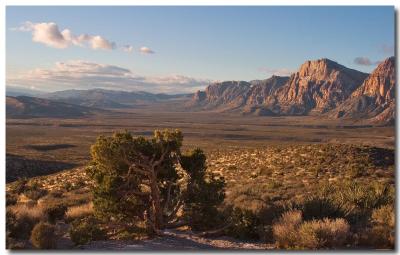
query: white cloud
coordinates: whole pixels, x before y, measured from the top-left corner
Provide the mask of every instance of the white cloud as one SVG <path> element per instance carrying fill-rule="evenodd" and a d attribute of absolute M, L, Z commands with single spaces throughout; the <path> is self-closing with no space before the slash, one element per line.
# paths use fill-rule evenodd
<path fill-rule="evenodd" d="M 32 40 L 35 42 L 44 44 L 47 46 L 55 48 L 63 49 L 73 45 L 82 47 L 86 45 L 93 49 L 106 49 L 108 50 L 116 48 L 116 44 L 98 35 L 93 35 L 83 34 L 76 36 L 69 29 L 65 29 L 61 31 L 56 23 L 52 22 L 44 23 L 33 23 L 28 21 L 18 28 L 11 29 L 16 31 L 31 32 L 32 34 Z"/>
<path fill-rule="evenodd" d="M 212 81 L 204 79 L 198 79 L 181 75 L 155 76 L 146 76 L 134 74 L 131 70 L 113 65 L 102 64 L 79 60 L 55 63 L 54 67 L 46 69 L 44 68 L 39 68 L 17 75 L 8 75 L 7 85 L 27 87 L 34 86 L 39 90 L 50 91 L 54 91 L 68 89 L 85 89 L 98 88 L 119 90 L 132 91 L 144 91 L 156 93 L 185 93 L 194 92 L 199 89 L 203 89 Z"/>
<path fill-rule="evenodd" d="M 277 69 L 265 67 L 260 67 L 258 70 L 263 73 L 265 73 L 269 75 L 285 76 L 289 76 L 295 71 L 284 68 Z"/>
<path fill-rule="evenodd" d="M 147 47 L 141 47 L 140 50 L 141 53 L 146 54 L 151 54 L 156 53 L 154 51 Z"/>
<path fill-rule="evenodd" d="M 116 49 L 117 47 L 116 43 L 105 38 L 99 35 L 82 34 L 78 35 L 74 35 L 71 30 L 66 28 L 61 31 L 56 23 L 52 22 L 35 23 L 28 21 L 16 28 L 9 28 L 13 31 L 30 32 L 32 35 L 32 41 L 46 45 L 46 46 L 61 49 L 67 48 L 71 46 L 88 47 L 95 50 L 101 49 L 105 50 L 109 50 Z M 152 54 L 156 52 L 147 47 L 141 47 L 138 51 L 144 54 Z M 124 51 L 130 53 L 134 51 L 134 48 L 130 45 L 126 45 L 119 48 Z"/>
<path fill-rule="evenodd" d="M 89 41 L 92 48 L 93 49 L 114 49 L 116 46 L 116 44 L 105 39 L 100 36 L 92 36 L 90 40 Z"/>
<path fill-rule="evenodd" d="M 133 52 L 133 46 L 129 45 L 124 45 L 122 48 L 122 50 L 129 53 Z"/>

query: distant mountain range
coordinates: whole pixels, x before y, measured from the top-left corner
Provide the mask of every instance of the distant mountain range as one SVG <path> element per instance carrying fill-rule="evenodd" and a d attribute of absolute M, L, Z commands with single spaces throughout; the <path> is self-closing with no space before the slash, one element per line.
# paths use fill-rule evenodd
<path fill-rule="evenodd" d="M 314 115 L 327 117 L 370 121 L 371 123 L 383 125 L 394 125 L 395 113 L 395 57 L 390 57 L 384 61 L 370 74 L 357 71 L 346 67 L 326 58 L 312 61 L 307 61 L 300 66 L 299 70 L 288 77 L 273 76 L 265 80 L 216 82 L 208 85 L 204 91 L 198 91 L 193 94 L 182 94 L 174 95 L 106 90 L 102 89 L 80 90 L 68 90 L 49 93 L 7 89 L 7 95 L 16 97 L 7 97 L 7 116 L 81 116 L 103 109 L 110 109 L 131 108 L 143 105 L 151 105 L 155 103 L 174 102 L 175 109 L 179 108 L 188 111 L 205 111 L 238 113 L 247 115 L 270 116 L 291 116 Z M 19 96 L 17 95 L 27 95 L 36 97 Z"/>
<path fill-rule="evenodd" d="M 289 77 L 272 76 L 268 79 L 260 81 L 227 81 L 210 84 L 204 91 L 197 91 L 187 105 L 193 110 L 200 111 L 204 110 L 222 112 L 236 112 L 244 114 L 252 114 L 264 116 L 322 115 L 333 118 L 367 119 L 378 124 L 393 124 L 395 116 L 394 112 L 395 106 L 395 58 L 391 57 L 383 61 L 370 75 L 346 67 L 326 58 L 313 61 L 307 61 L 301 65 L 300 69 Z"/>
<path fill-rule="evenodd" d="M 6 113 L 7 117 L 24 118 L 46 117 L 59 118 L 73 118 L 86 116 L 102 111 L 102 110 L 60 102 L 35 97 L 21 96 L 16 97 L 6 96 Z"/>
<path fill-rule="evenodd" d="M 128 108 L 132 107 L 136 105 L 147 104 L 162 101 L 175 99 L 190 98 L 191 95 L 185 94 L 172 95 L 164 94 L 154 94 L 146 92 L 133 92 L 119 91 L 99 89 L 92 89 L 88 90 L 69 90 L 61 91 L 45 94 L 39 96 L 45 98 L 52 100 L 61 101 L 68 103 L 84 106 L 90 107 L 105 108 Z"/>

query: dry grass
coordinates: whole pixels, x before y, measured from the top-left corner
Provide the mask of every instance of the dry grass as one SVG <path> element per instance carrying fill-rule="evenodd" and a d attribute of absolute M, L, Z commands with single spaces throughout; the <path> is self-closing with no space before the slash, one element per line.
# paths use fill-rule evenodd
<path fill-rule="evenodd" d="M 92 215 L 94 211 L 92 202 L 90 202 L 85 204 L 69 207 L 66 213 L 66 220 L 70 221 L 74 221 L 72 220 L 83 218 L 87 216 Z"/>
<path fill-rule="evenodd" d="M 21 218 L 28 218 L 37 221 L 39 221 L 45 218 L 44 207 L 41 205 L 32 205 L 22 204 L 18 204 L 9 207 L 11 211 L 15 214 L 18 219 Z"/>

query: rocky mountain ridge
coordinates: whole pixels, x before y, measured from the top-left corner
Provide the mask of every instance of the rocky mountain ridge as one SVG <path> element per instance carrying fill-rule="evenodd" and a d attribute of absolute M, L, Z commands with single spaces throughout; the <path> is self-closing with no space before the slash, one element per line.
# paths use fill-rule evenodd
<path fill-rule="evenodd" d="M 197 91 L 187 105 L 194 110 L 209 110 L 221 112 L 239 112 L 245 114 L 280 116 L 307 115 L 326 115 L 332 118 L 340 118 L 351 117 L 355 119 L 374 118 L 376 123 L 390 123 L 394 118 L 395 58 L 391 57 L 382 62 L 370 75 L 344 66 L 325 58 L 306 62 L 300 66 L 299 70 L 288 77 L 273 76 L 265 80 L 248 82 L 242 81 L 229 81 L 210 84 L 204 91 Z M 366 105 L 360 108 L 357 104 Z"/>

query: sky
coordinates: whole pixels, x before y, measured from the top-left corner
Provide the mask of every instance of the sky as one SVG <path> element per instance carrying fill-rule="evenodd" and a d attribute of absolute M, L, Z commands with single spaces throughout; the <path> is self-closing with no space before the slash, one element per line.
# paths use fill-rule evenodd
<path fill-rule="evenodd" d="M 193 92 L 206 86 L 212 81 L 265 79 L 273 75 L 289 75 L 297 70 L 301 64 L 308 60 L 328 58 L 348 67 L 370 73 L 380 61 L 394 54 L 394 6 L 346 7 L 273 7 L 269 6 L 205 7 L 152 7 L 126 6 L 118 7 L 104 6 L 70 7 L 60 6 L 12 7 L 8 6 L 6 12 L 6 85 L 44 91 L 99 88 L 132 91 L 136 90 L 169 94 Z"/>

